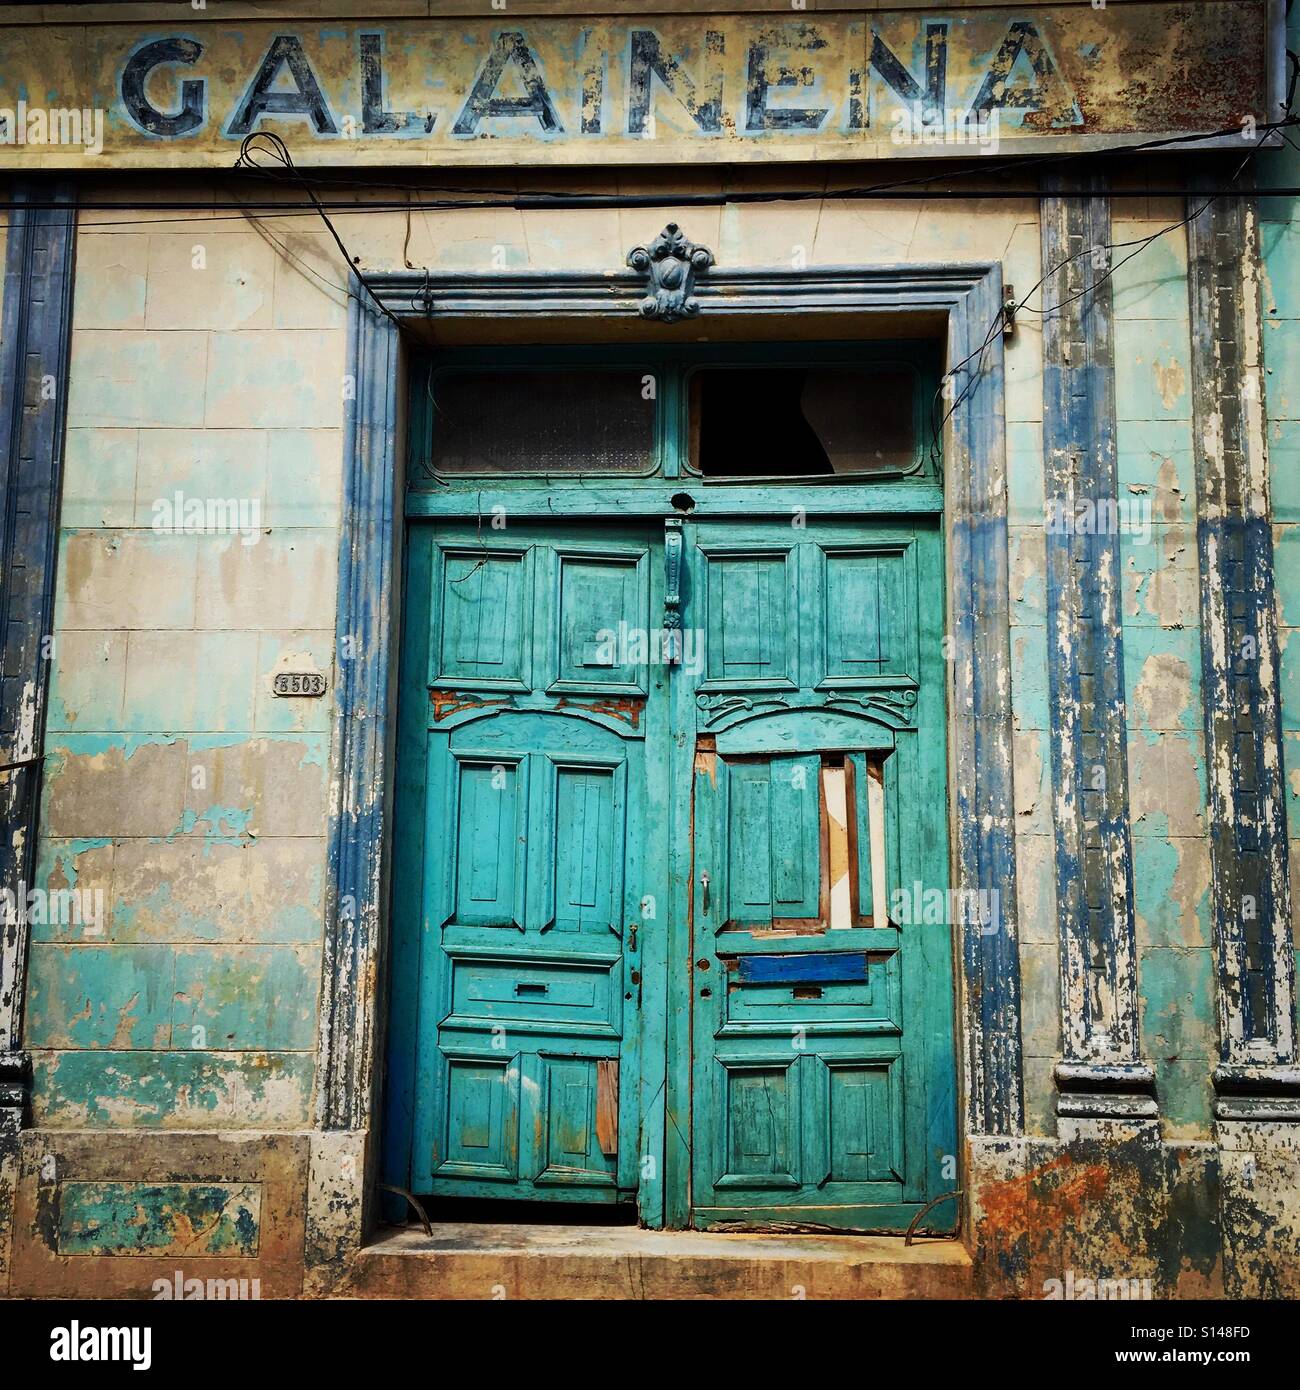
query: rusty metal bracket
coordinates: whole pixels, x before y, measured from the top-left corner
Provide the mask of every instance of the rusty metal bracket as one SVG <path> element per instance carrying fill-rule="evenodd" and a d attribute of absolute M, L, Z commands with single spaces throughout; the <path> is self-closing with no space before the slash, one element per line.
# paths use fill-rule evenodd
<path fill-rule="evenodd" d="M 378 1187 L 383 1191 L 402 1196 L 415 1211 L 422 1225 L 424 1234 L 431 1238 L 433 1234 L 431 1223 L 422 1205 L 412 1192 L 402 1187 L 381 1182 Z"/>
<path fill-rule="evenodd" d="M 1004 338 L 1011 338 L 1014 334 L 1016 323 L 1016 313 L 1019 306 L 1015 294 L 1014 286 L 1007 284 L 1004 288 L 1004 292 L 1002 308 L 1002 331 Z"/>
<path fill-rule="evenodd" d="M 942 1194 L 929 1202 L 918 1212 L 909 1225 L 905 1238 L 905 1246 L 913 1245 L 913 1237 L 922 1219 L 932 1211 L 939 1204 L 951 1198 L 960 1198 L 964 1195 L 962 1189 L 956 1189 L 951 1192 Z M 960 1206 L 957 1211 L 960 1223 Z"/>

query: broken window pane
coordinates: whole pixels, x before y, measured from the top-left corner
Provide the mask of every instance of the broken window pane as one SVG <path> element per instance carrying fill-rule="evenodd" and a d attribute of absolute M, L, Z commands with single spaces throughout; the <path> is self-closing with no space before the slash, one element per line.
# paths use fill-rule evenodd
<path fill-rule="evenodd" d="M 866 774 L 866 792 L 865 805 L 869 839 L 870 893 L 871 920 L 873 925 L 884 926 L 889 924 L 887 885 L 885 822 L 885 792 L 883 758 L 869 755 L 865 760 Z"/>
<path fill-rule="evenodd" d="M 810 368 L 703 368 L 690 377 L 691 464 L 706 476 L 752 477 L 894 475 L 911 471 L 918 462 L 916 418 L 917 387 L 915 374 L 903 368 L 814 367 Z"/>
<path fill-rule="evenodd" d="M 889 925 L 884 755 L 875 752 L 780 758 L 746 758 L 729 761 L 729 900 L 725 928 L 800 935 L 852 928 Z"/>

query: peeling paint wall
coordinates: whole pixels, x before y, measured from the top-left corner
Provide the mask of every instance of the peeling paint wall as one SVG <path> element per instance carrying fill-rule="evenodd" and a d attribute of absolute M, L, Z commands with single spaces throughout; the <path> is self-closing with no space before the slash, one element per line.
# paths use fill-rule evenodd
<path fill-rule="evenodd" d="M 1212 1069 L 1217 1055 L 1209 900 L 1209 863 L 1203 810 L 1206 796 L 1200 686 L 1199 589 L 1195 523 L 1186 232 L 1181 227 L 1154 240 L 1125 264 L 1126 250 L 1115 251 L 1114 294 L 1119 497 L 1131 505 L 1132 529 L 1121 534 L 1123 640 L 1129 717 L 1129 768 L 1142 1055 L 1154 1065 L 1164 1133 L 1172 1139 L 1209 1135 Z M 1119 247 L 1154 235 L 1187 215 L 1178 199 L 1119 199 L 1113 216 L 1112 240 Z"/>
<path fill-rule="evenodd" d="M 37 886 L 102 894 L 102 918 L 33 926 L 26 1039 L 34 1060 L 34 1135 L 24 1161 L 32 1214 L 43 1209 L 43 1147 L 60 1154 L 49 1260 L 23 1256 L 31 1280 L 57 1286 L 66 1253 L 105 1259 L 133 1240 L 168 1251 L 214 1203 L 230 1214 L 215 1255 L 252 1263 L 247 1227 L 286 1222 L 284 1192 L 306 1190 L 307 1153 L 289 1136 L 280 1189 L 208 1144 L 190 1167 L 153 1149 L 152 1168 L 95 1164 L 72 1130 L 138 1129 L 267 1132 L 311 1129 L 324 904 L 345 357 L 346 268 L 317 219 L 129 218 L 87 211 L 79 235 L 52 692 Z M 1275 1287 L 1299 1221 L 1291 1195 L 1295 1148 L 1212 1124 L 1210 1077 L 1219 1054 L 1210 905 L 1186 234 L 1162 235 L 1114 273 L 1118 493 L 1147 524 L 1120 537 L 1141 1056 L 1155 1067 L 1160 1116 L 1156 1133 L 1085 1133 L 1057 1121 L 1054 1068 L 1061 1055 L 1061 953 L 1054 880 L 1041 324 L 1024 311 L 1006 348 L 1011 667 L 1026 1136 L 971 1148 L 975 1243 L 987 1289 L 1036 1295 L 1073 1260 L 1079 1268 L 1149 1270 L 1167 1291 L 1208 1294 Z M 1022 298 L 1042 277 L 1037 188 L 1016 199 L 857 202 L 828 196 L 764 205 L 529 212 L 472 210 L 338 216 L 338 231 L 364 270 L 611 270 L 670 218 L 729 267 L 994 260 Z M 1300 826 L 1300 206 L 1264 200 L 1266 353 L 1290 834 Z M 186 500 L 256 501 L 256 524 L 230 535 L 168 529 Z M 1123 198 L 1113 202 L 1113 241 L 1136 242 L 1183 218 L 1182 201 Z M 313 1159 L 313 1187 L 356 1240 L 355 1183 Z M 306 665 L 332 678 L 325 700 L 280 700 L 269 691 L 273 672 Z M 620 189 L 716 190 L 718 175 L 692 170 L 620 181 Z M 741 186 L 826 187 L 821 172 L 737 174 Z M 1300 183 L 1300 155 L 1268 154 L 1264 181 Z M 117 1211 L 143 1199 L 149 1219 L 113 1246 Z M 337 1136 L 356 1174 L 352 1135 Z"/>
<path fill-rule="evenodd" d="M 1300 198 L 1288 196 L 1260 200 L 1265 382 L 1280 660 L 1279 681 L 1282 709 L 1282 734 L 1293 911 L 1300 885 Z M 1260 187 L 1294 187 L 1300 184 L 1300 152 L 1290 145 L 1261 159 Z M 1293 11 L 1288 28 L 1288 47 L 1300 52 L 1300 12 Z M 1294 944 L 1300 949 L 1300 927 L 1293 918 Z"/>
<path fill-rule="evenodd" d="M 289 662 L 331 672 L 343 385 L 343 263 L 313 219 L 151 221 L 99 212 L 83 214 L 78 248 L 53 682 L 38 887 L 103 894 L 103 919 L 34 926 L 26 1039 L 33 1054 L 35 1122 L 50 1127 L 273 1128 L 306 1126 L 310 1112 L 323 887 L 330 702 L 273 698 L 269 678 Z M 1003 260 L 1008 278 L 1030 285 L 1037 277 L 1037 200 L 1030 196 L 962 208 L 947 202 L 862 205 L 832 198 L 797 204 L 683 210 L 676 215 L 729 265 L 782 266 L 863 261 Z M 474 270 L 613 266 L 671 212 L 428 213 L 337 218 L 340 234 L 369 271 L 413 265 Z M 1039 406 L 1037 335 L 1029 328 L 1009 355 L 1016 469 L 1032 491 Z M 214 499 L 253 503 L 259 524 L 244 534 L 176 533 L 183 504 Z"/>
<path fill-rule="evenodd" d="M 41 1126 L 277 1129 L 308 1123 L 316 1037 L 329 731 L 328 701 L 274 698 L 270 677 L 288 665 L 331 671 L 342 410 L 343 296 L 321 290 L 308 271 L 324 259 L 319 232 L 276 228 L 299 262 L 284 260 L 265 235 L 240 220 L 118 222 L 112 214 L 83 214 L 79 236 L 52 689 L 37 887 L 81 891 L 82 919 L 33 925 L 26 1038 L 34 1060 L 34 1117 Z"/>

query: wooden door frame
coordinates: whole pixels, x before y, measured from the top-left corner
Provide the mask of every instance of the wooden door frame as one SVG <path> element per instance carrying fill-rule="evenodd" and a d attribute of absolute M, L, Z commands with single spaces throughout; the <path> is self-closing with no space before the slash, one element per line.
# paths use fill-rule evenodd
<path fill-rule="evenodd" d="M 396 656 L 398 648 L 404 365 L 400 323 L 491 324 L 525 342 L 544 319 L 593 324 L 634 315 L 643 291 L 636 273 L 532 272 L 480 275 L 416 272 L 371 274 L 365 283 L 389 312 L 381 315 L 354 274 L 349 312 L 345 405 L 345 451 L 336 620 L 336 706 L 332 745 L 328 868 L 316 1091 L 318 1130 L 352 1136 L 349 1150 L 363 1155 L 360 1172 L 308 1204 L 308 1258 L 326 1260 L 363 1240 L 376 1189 L 382 1041 Z M 1019 967 L 1013 797 L 1002 272 L 999 262 L 958 265 L 849 266 L 788 270 L 714 268 L 696 291 L 703 320 L 805 314 L 924 319 L 946 325 L 946 367 L 958 387 L 943 427 L 948 629 L 955 642 L 950 689 L 951 860 L 957 889 L 995 891 L 1002 908 L 995 932 L 962 927 L 957 1028 L 965 1136 L 1009 1137 L 1023 1132 Z M 340 1231 L 339 1201 L 351 1215 Z"/>

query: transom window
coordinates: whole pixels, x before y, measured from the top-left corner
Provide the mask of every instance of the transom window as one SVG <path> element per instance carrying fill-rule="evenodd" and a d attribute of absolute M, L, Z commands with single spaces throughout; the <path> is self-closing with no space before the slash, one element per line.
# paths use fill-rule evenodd
<path fill-rule="evenodd" d="M 435 370 L 430 378 L 431 456 L 437 472 L 450 474 L 530 473 L 539 474 L 647 474 L 658 465 L 657 404 L 650 369 L 575 367 L 547 370 L 536 368 L 461 369 Z"/>
<path fill-rule="evenodd" d="M 815 348 L 753 344 L 683 348 L 666 357 L 652 349 L 558 347 L 532 350 L 458 349 L 453 361 L 432 355 L 418 363 L 411 426 L 411 486 L 417 488 L 489 476 L 501 479 L 592 478 L 691 478 L 698 482 L 887 480 L 913 477 L 933 482 L 938 474 L 931 409 L 939 377 L 937 345 L 912 341 L 896 344 L 865 343 Z"/>

